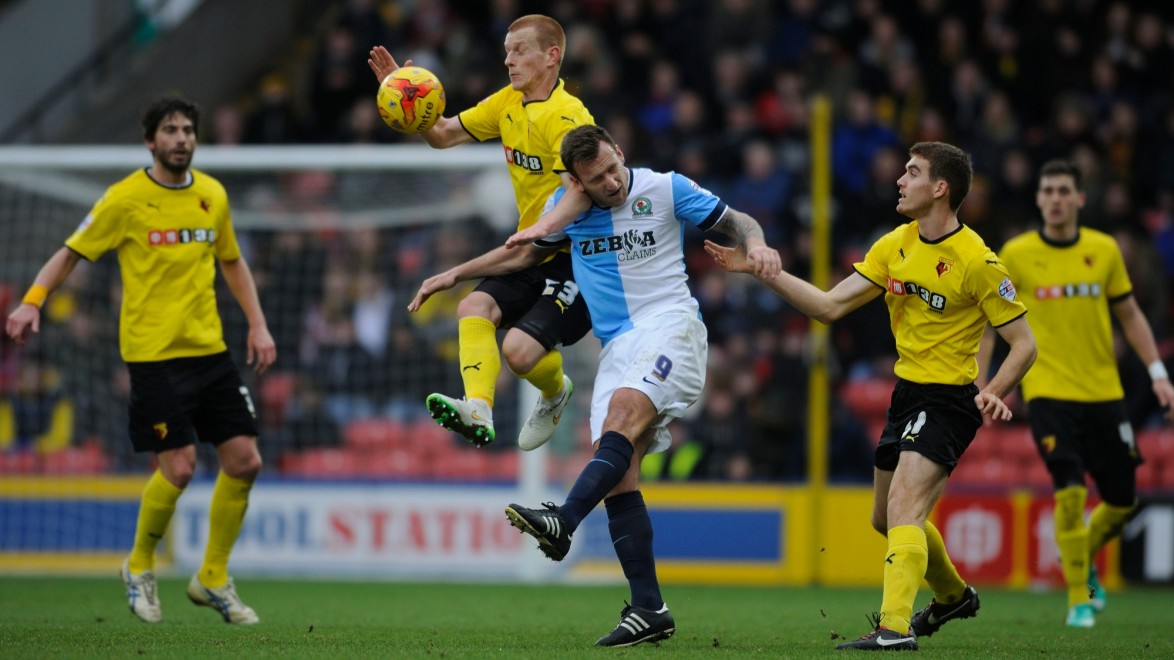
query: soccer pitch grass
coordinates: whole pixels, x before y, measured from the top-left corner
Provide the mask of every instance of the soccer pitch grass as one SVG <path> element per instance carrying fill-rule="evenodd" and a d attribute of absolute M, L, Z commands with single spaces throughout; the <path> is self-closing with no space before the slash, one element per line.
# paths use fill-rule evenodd
<path fill-rule="evenodd" d="M 211 609 L 193 606 L 185 597 L 186 578 L 160 580 L 164 622 L 153 625 L 141 623 L 129 612 L 118 577 L 103 578 L 0 577 L 0 656 L 7 658 L 169 657 L 182 658 L 259 657 L 304 658 L 414 657 L 453 658 L 572 658 L 614 653 L 684 658 L 745 657 L 800 658 L 835 654 L 835 644 L 868 631 L 865 615 L 879 606 L 880 589 L 702 587 L 669 585 L 663 588 L 679 628 L 675 636 L 657 646 L 648 644 L 626 649 L 594 649 L 593 642 L 617 624 L 627 586 L 535 586 L 508 584 L 443 584 L 339 582 L 245 579 L 237 585 L 245 601 L 257 610 L 262 623 L 251 627 L 228 626 Z M 1174 591 L 1136 588 L 1112 594 L 1096 628 L 1076 631 L 1063 626 L 1064 594 L 1007 591 L 980 588 L 982 608 L 977 618 L 948 623 L 938 634 L 921 640 L 921 652 L 937 657 L 1111 658 L 1174 657 Z M 920 591 L 918 607 L 930 598 Z"/>

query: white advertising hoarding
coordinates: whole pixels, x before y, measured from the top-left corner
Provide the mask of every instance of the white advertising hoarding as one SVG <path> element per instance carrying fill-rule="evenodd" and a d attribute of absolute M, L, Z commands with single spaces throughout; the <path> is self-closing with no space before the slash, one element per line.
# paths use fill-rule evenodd
<path fill-rule="evenodd" d="M 549 578 L 561 573 L 561 565 L 546 560 L 536 549 L 536 542 L 510 525 L 502 510 L 508 503 L 521 501 L 516 488 L 487 486 L 273 483 L 259 482 L 252 491 L 246 521 L 232 555 L 230 567 L 234 573 L 309 574 L 327 576 L 352 576 L 472 579 Z M 207 537 L 211 483 L 193 484 L 179 502 L 170 533 L 175 564 L 182 570 L 195 570 L 201 562 Z"/>

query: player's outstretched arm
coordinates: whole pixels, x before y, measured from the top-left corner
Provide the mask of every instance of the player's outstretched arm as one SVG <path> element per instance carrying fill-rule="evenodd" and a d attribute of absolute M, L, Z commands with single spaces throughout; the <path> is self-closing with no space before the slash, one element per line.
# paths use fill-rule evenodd
<path fill-rule="evenodd" d="M 516 272 L 537 264 L 552 250 L 535 246 L 531 244 L 520 249 L 513 249 L 501 246 L 444 272 L 427 278 L 407 307 L 407 312 L 416 312 L 433 294 L 450 289 L 460 282 Z"/>
<path fill-rule="evenodd" d="M 1143 363 L 1147 365 L 1152 383 L 1152 389 L 1161 407 L 1165 409 L 1164 416 L 1168 422 L 1174 422 L 1174 389 L 1154 339 L 1152 328 L 1132 295 L 1112 305 L 1112 310 L 1120 323 L 1123 335 Z"/>
<path fill-rule="evenodd" d="M 47 296 L 59 286 L 67 278 L 81 258 L 79 254 L 66 247 L 62 247 L 43 265 L 22 302 L 9 316 L 6 323 L 6 334 L 18 344 L 23 344 L 29 329 L 34 333 L 39 333 L 40 311 Z"/>
<path fill-rule="evenodd" d="M 369 53 L 368 65 L 372 70 L 376 78 L 377 82 L 381 83 L 386 77 L 400 68 L 400 67 L 388 50 L 383 45 L 377 45 L 372 48 Z M 412 60 L 405 60 L 404 66 L 411 66 Z"/>
<path fill-rule="evenodd" d="M 745 260 L 750 269 L 750 273 L 765 281 L 773 279 L 779 275 L 782 270 L 781 258 L 778 251 L 766 245 L 763 231 L 760 225 L 753 217 L 729 207 L 725 214 L 712 230 L 729 236 L 744 248 Z"/>
<path fill-rule="evenodd" d="M 1018 384 L 1034 362 L 1037 354 L 1036 342 L 1025 315 L 995 329 L 1010 346 L 1010 350 L 998 370 L 987 384 L 975 397 L 975 403 L 982 414 L 996 421 L 1009 421 L 1012 417 L 1012 413 L 1003 400 Z"/>
<path fill-rule="evenodd" d="M 857 273 L 853 273 L 839 283 L 830 291 L 823 291 L 783 270 L 773 278 L 760 280 L 794 307 L 806 315 L 825 324 L 829 324 L 841 318 L 884 292 L 885 291 Z M 706 239 L 705 249 L 717 263 L 729 272 L 754 273 L 754 267 L 748 260 L 745 246 L 725 247 Z"/>
<path fill-rule="evenodd" d="M 245 259 L 242 257 L 236 260 L 219 262 L 227 285 L 245 314 L 249 327 L 246 362 L 254 367 L 256 374 L 263 374 L 276 361 L 276 348 L 261 307 L 254 279 Z"/>
<path fill-rule="evenodd" d="M 454 117 L 441 117 L 429 130 L 419 134 L 429 146 L 435 148 L 446 148 L 472 141 L 473 137 L 464 129 L 459 120 Z M 389 75 L 401 67 L 386 48 L 379 44 L 369 51 L 368 64 L 375 76 L 379 85 Z M 409 59 L 404 62 L 403 67 L 412 66 L 413 61 Z"/>
<path fill-rule="evenodd" d="M 505 245 L 510 248 L 531 243 L 561 231 L 591 207 L 591 200 L 582 188 L 573 183 L 568 184 L 568 174 L 562 173 L 565 192 L 552 209 L 543 214 L 536 223 L 525 229 L 520 230 L 506 239 Z"/>

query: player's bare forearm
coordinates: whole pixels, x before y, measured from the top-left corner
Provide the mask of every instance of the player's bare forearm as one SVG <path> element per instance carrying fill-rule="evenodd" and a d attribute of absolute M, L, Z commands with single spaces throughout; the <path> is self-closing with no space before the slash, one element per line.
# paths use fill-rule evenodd
<path fill-rule="evenodd" d="M 829 324 L 840 319 L 884 292 L 866 278 L 854 272 L 829 291 L 825 292 L 812 284 L 782 270 L 779 275 L 768 280 L 761 280 L 790 304 L 804 314 L 822 323 Z"/>
<path fill-rule="evenodd" d="M 1024 315 L 1017 319 L 996 329 L 999 334 L 1010 345 L 1010 350 L 997 371 L 982 390 L 1003 399 L 1016 387 L 1035 361 L 1037 354 L 1036 340 Z"/>
<path fill-rule="evenodd" d="M 763 231 L 760 225 L 753 217 L 728 207 L 725 214 L 712 230 L 721 233 L 734 239 L 739 247 L 743 248 L 746 263 L 749 267 L 748 272 L 765 281 L 778 277 L 782 270 L 782 260 L 778 252 L 766 245 Z"/>
<path fill-rule="evenodd" d="M 411 313 L 418 311 L 429 298 L 436 293 L 453 288 L 460 282 L 516 272 L 540 263 L 543 257 L 549 250 L 530 245 L 519 248 L 509 248 L 502 246 L 425 280 L 407 307 L 407 311 Z"/>
<path fill-rule="evenodd" d="M 573 186 L 565 186 L 565 192 L 553 208 L 546 212 L 532 225 L 525 229 L 521 229 L 507 239 L 505 245 L 510 248 L 531 243 L 561 231 L 590 208 L 591 201 L 588 195 L 580 189 Z"/>
<path fill-rule="evenodd" d="M 42 293 L 40 297 L 42 301 L 66 280 L 81 259 L 80 255 L 67 247 L 62 247 L 44 264 L 38 273 L 31 288 L 39 288 Z M 23 343 L 26 331 L 31 330 L 35 333 L 39 333 L 40 311 L 40 304 L 22 302 L 9 316 L 6 322 L 6 334 L 17 343 Z"/>
<path fill-rule="evenodd" d="M 421 138 L 432 148 L 442 149 L 473 141 L 474 137 L 466 131 L 458 118 L 454 117 L 440 117 L 432 128 L 420 134 Z"/>
<path fill-rule="evenodd" d="M 1118 320 L 1122 329 L 1122 334 L 1143 363 L 1151 369 L 1152 390 L 1160 405 L 1164 408 L 1167 421 L 1174 422 L 1174 387 L 1164 366 L 1150 324 L 1132 296 L 1114 304 L 1112 309 Z"/>
<path fill-rule="evenodd" d="M 263 373 L 276 361 L 276 346 L 268 327 L 259 299 L 254 279 L 245 259 L 242 257 L 236 260 L 220 262 L 221 270 L 227 285 L 243 311 L 249 324 L 246 363 L 252 365 L 258 374 Z"/>
<path fill-rule="evenodd" d="M 261 307 L 254 279 L 245 259 L 242 257 L 232 261 L 220 261 L 221 270 L 227 285 L 243 311 L 250 326 L 255 327 L 265 327 L 267 323 Z"/>
<path fill-rule="evenodd" d="M 1153 336 L 1152 328 L 1134 298 L 1131 296 L 1111 306 L 1120 324 L 1123 336 L 1144 364 L 1149 364 L 1160 359 L 1160 354 Z"/>
<path fill-rule="evenodd" d="M 758 279 L 794 307 L 808 316 L 824 323 L 831 323 L 877 294 L 860 287 L 860 293 L 852 292 L 858 296 L 869 296 L 853 306 L 837 304 L 829 292 L 825 292 L 781 269 L 776 276 Z M 704 248 L 722 268 L 729 272 L 747 273 L 754 274 L 755 270 L 747 255 L 746 246 L 740 244 L 734 247 L 725 247 L 706 239 Z"/>

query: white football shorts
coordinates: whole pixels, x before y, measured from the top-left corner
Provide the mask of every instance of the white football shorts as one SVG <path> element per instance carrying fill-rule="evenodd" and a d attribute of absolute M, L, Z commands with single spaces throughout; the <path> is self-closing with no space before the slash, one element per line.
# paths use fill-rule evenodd
<path fill-rule="evenodd" d="M 590 421 L 593 443 L 600 438 L 612 395 L 616 389 L 623 387 L 639 390 L 647 395 L 660 415 L 652 424 L 657 435 L 648 453 L 664 452 L 672 444 L 667 424 L 680 415 L 701 396 L 705 380 L 708 349 L 707 329 L 695 313 L 675 311 L 653 319 L 613 339 L 602 350 L 593 393 Z"/>

